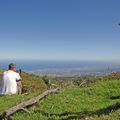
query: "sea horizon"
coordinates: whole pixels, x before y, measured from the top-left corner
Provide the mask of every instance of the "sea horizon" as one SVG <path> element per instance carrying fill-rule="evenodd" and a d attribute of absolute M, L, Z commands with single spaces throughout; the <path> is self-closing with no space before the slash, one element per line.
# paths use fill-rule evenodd
<path fill-rule="evenodd" d="M 51 60 L 53 61 L 45 60 L 47 61 L 33 60 L 26 61 L 24 60 L 25 61 L 21 60 L 13 60 L 15 61 L 9 60 L 5 60 L 7 61 L 0 60 L 0 69 L 6 69 L 4 70 L 8 69 L 8 65 L 11 63 L 15 63 L 17 65 L 17 69 L 22 69 L 24 71 L 34 71 L 39 70 L 52 69 L 50 70 L 55 69 L 79 69 L 88 70 L 86 69 L 91 70 L 103 70 L 110 69 L 119 68 L 120 64 L 120 63 L 116 62 L 106 61 L 59 61 Z"/>

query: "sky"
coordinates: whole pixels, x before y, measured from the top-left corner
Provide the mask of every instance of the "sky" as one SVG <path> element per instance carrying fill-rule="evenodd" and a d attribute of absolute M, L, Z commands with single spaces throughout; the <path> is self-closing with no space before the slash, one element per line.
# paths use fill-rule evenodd
<path fill-rule="evenodd" d="M 0 0 L 0 60 L 15 60 L 13 59 L 20 60 L 78 60 L 76 61 L 82 60 L 82 61 L 86 60 L 91 61 L 91 60 L 98 61 L 120 61 L 120 26 L 117 25 L 120 23 L 120 0 Z"/>

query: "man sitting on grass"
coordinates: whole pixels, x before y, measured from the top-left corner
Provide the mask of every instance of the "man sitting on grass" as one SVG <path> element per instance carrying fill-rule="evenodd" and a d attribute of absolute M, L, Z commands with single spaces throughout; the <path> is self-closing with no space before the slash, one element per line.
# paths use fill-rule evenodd
<path fill-rule="evenodd" d="M 17 82 L 21 80 L 21 78 L 19 74 L 19 73 L 16 72 L 16 65 L 12 63 L 10 64 L 9 65 L 9 70 L 4 72 L 3 74 L 2 81 L 2 87 L 0 93 L 2 95 L 9 95 L 16 94 L 18 92 L 17 83 Z"/>

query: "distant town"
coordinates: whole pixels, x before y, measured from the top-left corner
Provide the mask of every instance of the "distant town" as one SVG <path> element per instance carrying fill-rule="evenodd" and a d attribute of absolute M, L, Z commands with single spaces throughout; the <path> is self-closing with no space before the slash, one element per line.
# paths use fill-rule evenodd
<path fill-rule="evenodd" d="M 40 76 L 44 76 L 44 75 L 56 77 L 78 77 L 86 75 L 94 75 L 98 76 L 110 74 L 111 72 L 112 71 L 105 69 L 107 70 L 101 69 L 87 69 L 73 68 L 60 68 L 62 69 L 58 68 L 60 69 L 54 68 L 50 69 L 42 69 L 30 71 L 29 72 Z"/>

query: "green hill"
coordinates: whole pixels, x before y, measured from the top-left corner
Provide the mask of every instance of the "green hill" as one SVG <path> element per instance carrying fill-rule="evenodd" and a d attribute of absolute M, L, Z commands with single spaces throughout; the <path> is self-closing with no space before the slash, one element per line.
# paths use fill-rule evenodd
<path fill-rule="evenodd" d="M 10 117 L 11 120 L 119 120 L 120 118 L 120 80 L 112 80 L 114 79 L 109 80 L 104 77 L 100 80 L 96 81 L 95 83 L 90 85 L 86 87 L 72 86 L 66 87 L 62 87 L 62 88 L 58 94 L 52 94 L 36 104 L 28 108 L 30 112 L 30 114 L 25 112 L 26 111 L 20 111 L 11 116 Z M 26 73 L 22 73 L 24 88 L 24 92 L 29 94 L 25 94 L 21 96 L 16 95 L 10 96 L 2 96 L 0 100 L 1 105 L 0 107 L 0 111 L 1 113 L 6 109 L 20 102 L 30 98 L 37 95 L 41 93 L 47 89 L 47 87 L 40 77 L 30 74 Z"/>

